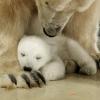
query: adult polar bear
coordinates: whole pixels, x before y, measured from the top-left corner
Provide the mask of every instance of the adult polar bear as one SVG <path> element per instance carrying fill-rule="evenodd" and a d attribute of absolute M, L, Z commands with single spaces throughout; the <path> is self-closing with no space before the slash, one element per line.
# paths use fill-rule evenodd
<path fill-rule="evenodd" d="M 97 52 L 94 48 L 94 43 L 95 41 L 94 36 L 96 32 L 96 28 L 99 18 L 98 19 L 99 13 L 99 5 L 100 0 L 36 0 L 36 2 L 38 9 L 39 14 L 41 23 L 44 28 L 45 33 L 46 33 L 51 36 L 56 33 L 55 30 L 58 34 L 62 29 L 64 31 L 65 35 L 69 36 L 76 40 L 90 53 L 92 52 L 95 56 Z M 34 0 L 0 0 L 0 73 L 4 73 L 11 72 L 16 73 L 18 69 L 19 70 L 18 66 L 19 66 L 17 59 L 17 51 L 16 53 L 17 48 L 17 44 L 18 42 L 25 33 L 30 33 L 29 30 L 33 33 L 34 32 L 38 33 L 38 30 L 40 30 L 39 33 L 41 33 L 40 26 L 38 29 L 39 24 L 34 20 L 37 19 L 37 12 Z M 32 20 L 34 21 L 32 26 L 31 28 Z M 51 22 L 50 21 L 54 23 L 52 24 L 47 24 Z M 59 25 L 55 26 L 55 23 L 57 24 Z M 54 29 L 50 27 L 55 27 L 55 29 Z M 57 26 L 61 25 L 60 26 L 60 27 Z M 52 19 L 53 17 L 53 21 Z"/>
<path fill-rule="evenodd" d="M 100 57 L 99 51 L 97 47 L 97 34 L 99 30 L 100 12 L 99 13 L 100 5 L 100 0 L 35 0 L 38 10 L 38 15 L 45 34 L 50 37 L 53 37 L 60 34 L 64 35 L 66 37 L 72 38 L 72 39 L 77 41 L 86 51 L 90 55 L 96 60 L 98 65 L 99 65 Z M 61 56 L 64 56 L 63 53 Z M 66 59 L 63 60 L 66 62 Z M 61 57 L 63 58 L 65 57 Z"/>
<path fill-rule="evenodd" d="M 100 10 L 99 12 L 100 6 L 100 0 L 36 0 L 37 8 L 38 6 L 39 17 L 44 30 L 45 34 L 52 37 L 57 35 L 58 34 L 62 32 L 62 34 L 75 40 L 82 45 L 83 48 L 85 48 L 85 50 L 97 60 L 99 60 L 99 50 L 98 50 L 96 42 L 97 42 L 97 38 L 96 36 L 98 32 L 98 28 L 100 16 Z"/>

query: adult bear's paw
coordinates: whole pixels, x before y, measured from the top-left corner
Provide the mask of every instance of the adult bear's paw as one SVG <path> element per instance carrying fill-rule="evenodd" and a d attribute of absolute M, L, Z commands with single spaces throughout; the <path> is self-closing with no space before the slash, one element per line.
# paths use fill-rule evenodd
<path fill-rule="evenodd" d="M 33 72 L 27 73 L 23 73 L 19 76 L 17 78 L 17 88 L 28 88 L 37 87 L 41 87 L 45 84 L 46 86 L 46 81 L 44 77 L 40 72 L 35 71 Z"/>
<path fill-rule="evenodd" d="M 3 88 L 30 88 L 37 87 L 41 87 L 45 84 L 46 86 L 46 81 L 42 74 L 39 72 L 36 71 L 28 73 L 26 72 L 19 74 L 21 75 L 16 76 L 12 74 L 6 74 L 1 76 L 0 79 L 0 87 Z"/>

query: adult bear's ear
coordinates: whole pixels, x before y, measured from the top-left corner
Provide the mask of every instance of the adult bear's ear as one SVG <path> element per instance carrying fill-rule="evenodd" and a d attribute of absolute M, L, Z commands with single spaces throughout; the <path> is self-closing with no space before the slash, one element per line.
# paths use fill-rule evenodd
<path fill-rule="evenodd" d="M 78 6 L 77 11 L 79 12 L 83 12 L 87 10 L 94 2 L 95 1 L 97 0 L 77 0 Z"/>

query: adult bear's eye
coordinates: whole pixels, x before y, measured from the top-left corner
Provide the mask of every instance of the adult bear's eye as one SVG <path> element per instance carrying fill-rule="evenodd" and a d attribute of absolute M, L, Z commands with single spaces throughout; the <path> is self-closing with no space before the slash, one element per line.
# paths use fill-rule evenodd
<path fill-rule="evenodd" d="M 48 5 L 49 4 L 46 0 L 45 4 Z"/>
<path fill-rule="evenodd" d="M 22 57 L 27 56 L 23 53 L 21 53 L 21 55 Z"/>

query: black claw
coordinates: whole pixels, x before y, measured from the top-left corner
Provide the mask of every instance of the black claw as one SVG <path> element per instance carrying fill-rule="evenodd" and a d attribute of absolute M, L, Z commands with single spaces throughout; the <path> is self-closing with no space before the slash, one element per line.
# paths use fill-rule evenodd
<path fill-rule="evenodd" d="M 15 83 L 13 84 L 17 85 L 17 81 L 15 76 L 12 74 L 8 74 L 9 77 L 12 83 Z"/>
<path fill-rule="evenodd" d="M 39 87 L 41 87 L 38 76 L 37 76 L 35 72 L 34 73 L 30 73 L 30 74 L 33 79 L 34 81 L 35 79 L 35 81 Z"/>
<path fill-rule="evenodd" d="M 21 76 L 25 81 L 29 88 L 31 88 L 31 83 L 29 78 L 26 74 L 22 74 Z"/>
<path fill-rule="evenodd" d="M 46 81 L 44 77 L 41 73 L 37 72 L 36 72 L 38 76 L 42 81 L 46 86 Z"/>

